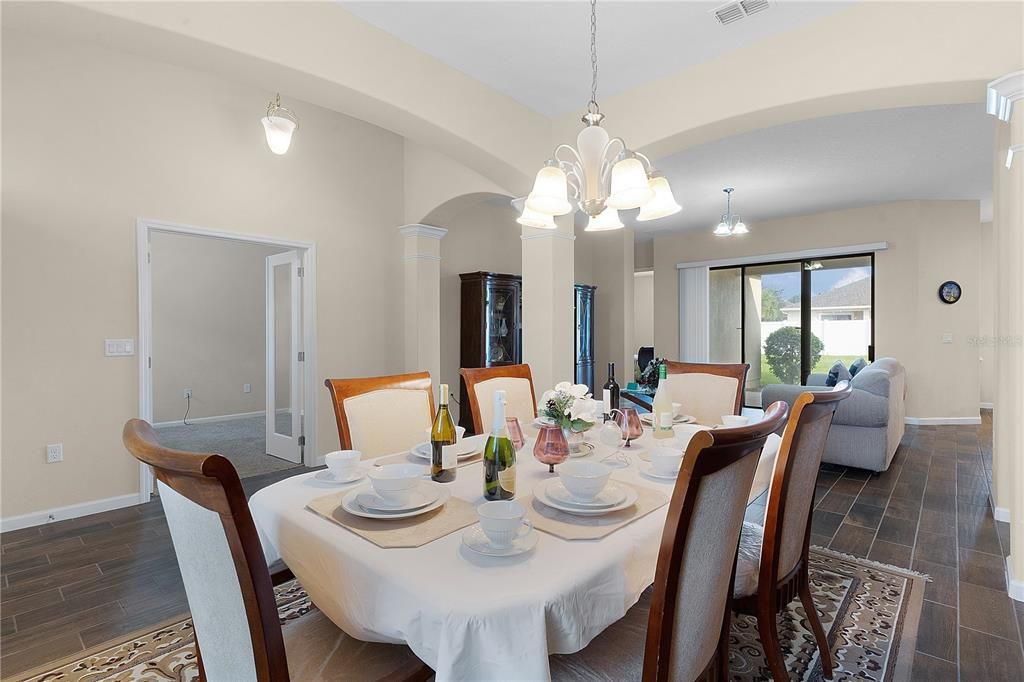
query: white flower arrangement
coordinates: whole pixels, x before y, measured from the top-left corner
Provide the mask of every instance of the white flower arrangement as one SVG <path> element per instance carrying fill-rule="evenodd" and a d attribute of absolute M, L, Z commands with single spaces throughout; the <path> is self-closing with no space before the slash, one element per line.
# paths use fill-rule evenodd
<path fill-rule="evenodd" d="M 603 408 L 601 402 L 593 399 L 588 387 L 581 384 L 572 384 L 568 382 L 560 382 L 551 390 L 546 391 L 542 396 L 538 406 L 539 411 L 545 418 L 562 427 L 578 433 L 588 430 L 598 421 Z"/>

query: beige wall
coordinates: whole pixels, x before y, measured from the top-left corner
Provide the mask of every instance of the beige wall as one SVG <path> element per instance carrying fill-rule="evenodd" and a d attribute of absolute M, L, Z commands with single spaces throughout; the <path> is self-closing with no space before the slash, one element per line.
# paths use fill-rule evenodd
<path fill-rule="evenodd" d="M 971 339 L 978 335 L 982 302 L 979 290 L 980 211 L 976 201 L 905 201 L 750 224 L 750 234 L 740 239 L 717 239 L 708 229 L 655 237 L 655 307 L 664 313 L 655 318 L 655 346 L 670 357 L 678 352 L 678 288 L 676 263 L 723 259 L 886 241 L 890 247 L 876 255 L 876 357 L 892 356 L 902 361 L 908 370 L 908 417 L 977 417 L 980 391 L 978 352 Z M 937 299 L 938 284 L 948 279 L 959 281 L 965 292 L 960 302 L 950 307 Z M 942 333 L 953 333 L 953 344 L 942 344 Z"/>
<path fill-rule="evenodd" d="M 654 271 L 634 272 L 634 344 L 636 348 L 634 352 L 641 346 L 654 346 Z"/>
<path fill-rule="evenodd" d="M 190 416 L 194 418 L 246 413 L 265 410 L 265 265 L 267 256 L 286 250 L 278 247 L 168 233 L 155 232 L 151 238 L 152 270 L 153 380 L 153 414 L 155 422 L 180 420 L 185 412 L 184 388 L 192 389 Z M 242 392 L 245 383 L 251 384 L 251 393 Z"/>
<path fill-rule="evenodd" d="M 231 231 L 315 242 L 318 248 L 318 378 L 399 371 L 403 363 L 401 242 L 402 198 L 394 193 L 403 168 L 403 138 L 366 123 L 299 101 L 289 101 L 302 120 L 291 151 L 281 158 L 268 151 L 259 121 L 271 93 L 189 70 L 96 47 L 4 31 L 3 38 L 3 377 L 3 401 L 2 517 L 138 492 L 139 470 L 119 442 L 123 422 L 138 413 L 138 358 L 103 358 L 103 338 L 137 337 L 135 221 L 140 216 Z M 326 391 L 317 392 L 318 448 L 321 454 L 337 446 L 337 432 Z M 63 441 L 65 462 L 45 465 L 44 444 Z"/>
<path fill-rule="evenodd" d="M 996 336 L 995 325 L 996 305 L 995 301 L 996 273 L 995 263 L 997 262 L 992 221 L 980 224 L 978 299 L 979 303 L 979 318 L 978 347 L 980 366 L 980 403 L 990 405 L 994 402 L 995 386 L 995 366 L 996 354 L 993 340 Z"/>

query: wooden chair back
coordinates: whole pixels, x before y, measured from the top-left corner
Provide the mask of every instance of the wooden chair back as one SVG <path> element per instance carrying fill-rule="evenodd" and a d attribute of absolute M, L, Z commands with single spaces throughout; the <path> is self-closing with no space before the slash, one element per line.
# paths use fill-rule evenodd
<path fill-rule="evenodd" d="M 229 461 L 219 454 L 201 454 L 173 450 L 160 446 L 151 425 L 134 418 L 123 426 L 123 444 L 133 456 L 153 468 L 189 603 L 194 627 L 201 679 L 219 680 L 240 679 L 281 682 L 289 680 L 284 643 L 271 578 L 257 533 L 237 472 Z"/>
<path fill-rule="evenodd" d="M 726 662 L 733 574 L 748 494 L 765 440 L 785 423 L 789 408 L 782 402 L 776 402 L 766 410 L 763 420 L 743 427 L 699 431 L 689 442 L 670 501 L 658 559 L 645 646 L 643 681 L 692 680 L 707 676 L 716 665 L 725 666 Z"/>
<path fill-rule="evenodd" d="M 758 579 L 759 593 L 774 593 L 774 587 L 781 581 L 787 580 L 802 561 L 806 561 L 809 545 L 811 513 L 817 476 L 823 452 L 834 414 L 840 402 L 852 394 L 850 382 L 842 381 L 831 391 L 803 392 L 795 401 L 783 435 L 776 461 L 767 505 Z"/>
<path fill-rule="evenodd" d="M 667 373 L 673 401 L 682 403 L 682 412 L 695 417 L 698 423 L 710 425 L 721 423 L 721 415 L 739 415 L 743 405 L 746 375 L 749 369 L 749 363 L 728 364 L 720 363 L 701 363 L 666 361 Z"/>
<path fill-rule="evenodd" d="M 535 392 L 530 367 L 526 364 L 519 364 L 485 368 L 461 368 L 460 373 L 467 389 L 475 433 L 480 434 L 490 430 L 493 417 L 493 398 L 495 390 L 505 390 L 507 398 L 506 416 L 518 418 L 524 427 L 532 422 L 537 416 Z"/>
<path fill-rule="evenodd" d="M 428 439 L 423 430 L 430 428 L 434 415 L 433 391 L 429 371 L 395 375 L 341 379 L 326 379 L 325 384 L 331 395 L 338 427 L 340 448 L 360 450 L 366 459 L 407 450 Z"/>

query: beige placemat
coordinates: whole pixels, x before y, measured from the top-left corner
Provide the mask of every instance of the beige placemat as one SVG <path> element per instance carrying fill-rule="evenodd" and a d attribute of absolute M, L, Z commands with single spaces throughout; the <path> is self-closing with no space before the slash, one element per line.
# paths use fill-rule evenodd
<path fill-rule="evenodd" d="M 600 539 L 637 520 L 668 503 L 669 496 L 659 491 L 632 483 L 617 481 L 618 484 L 632 486 L 638 493 L 638 499 L 631 507 L 617 512 L 596 516 L 579 516 L 556 510 L 544 504 L 532 496 L 521 500 L 527 509 L 528 515 L 535 528 L 566 540 L 587 540 Z"/>
<path fill-rule="evenodd" d="M 413 548 L 422 546 L 475 523 L 478 519 L 475 507 L 466 501 L 453 497 L 437 510 L 409 518 L 389 520 L 368 519 L 350 514 L 341 507 L 342 497 L 350 491 L 344 491 L 315 498 L 306 505 L 308 509 L 383 548 Z"/>

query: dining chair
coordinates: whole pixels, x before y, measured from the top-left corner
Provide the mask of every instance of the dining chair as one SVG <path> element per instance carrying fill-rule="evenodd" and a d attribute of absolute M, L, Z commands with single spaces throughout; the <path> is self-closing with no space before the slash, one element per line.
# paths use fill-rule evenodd
<path fill-rule="evenodd" d="M 506 412 L 507 417 L 517 417 L 522 424 L 530 424 L 537 416 L 536 399 L 530 367 L 526 363 L 485 368 L 461 368 L 460 373 L 465 383 L 473 419 L 474 433 L 479 434 L 490 431 L 493 417 L 493 398 L 495 390 L 505 390 L 507 399 Z"/>
<path fill-rule="evenodd" d="M 434 673 L 405 646 L 363 642 L 349 637 L 317 609 L 281 624 L 273 587 L 295 578 L 287 568 L 271 576 L 236 469 L 220 454 L 177 451 L 160 446 L 149 422 L 131 418 L 123 428 L 123 444 L 133 456 L 153 468 L 191 612 L 200 679 L 215 682 L 254 680 L 261 682 L 322 681 L 358 678 L 413 682 L 427 679 Z"/>
<path fill-rule="evenodd" d="M 840 402 L 851 395 L 853 389 L 848 382 L 841 382 L 832 391 L 804 392 L 796 399 L 779 448 L 769 493 L 764 526 L 746 522 L 741 535 L 734 593 L 734 609 L 740 613 L 755 616 L 764 651 L 773 679 L 777 682 L 789 680 L 778 637 L 777 615 L 785 610 L 793 599 L 799 596 L 818 647 L 825 677 L 832 678 L 832 659 L 827 639 L 810 592 L 808 572 L 808 559 L 812 509 L 818 470 L 833 416 Z"/>
<path fill-rule="evenodd" d="M 749 363 L 726 364 L 722 363 L 699 363 L 666 361 L 667 375 L 672 400 L 681 404 L 682 413 L 693 416 L 698 423 L 707 425 L 720 424 L 722 415 L 739 415 L 742 408 L 746 376 L 749 369 Z"/>
<path fill-rule="evenodd" d="M 743 427 L 703 430 L 691 437 L 671 496 L 659 551 L 654 582 L 623 618 L 608 628 L 579 653 L 551 656 L 552 679 L 558 682 L 580 679 L 642 680 L 652 682 L 728 679 L 728 639 L 736 553 L 749 491 L 761 450 L 768 436 L 784 425 L 789 407 L 781 401 L 767 407 L 763 420 Z"/>
<path fill-rule="evenodd" d="M 396 375 L 341 379 L 326 379 L 325 384 L 331 395 L 338 427 L 341 449 L 353 449 L 361 451 L 364 459 L 405 451 L 426 440 L 425 430 L 430 428 L 434 415 L 434 407 L 431 378 L 428 371 Z"/>

